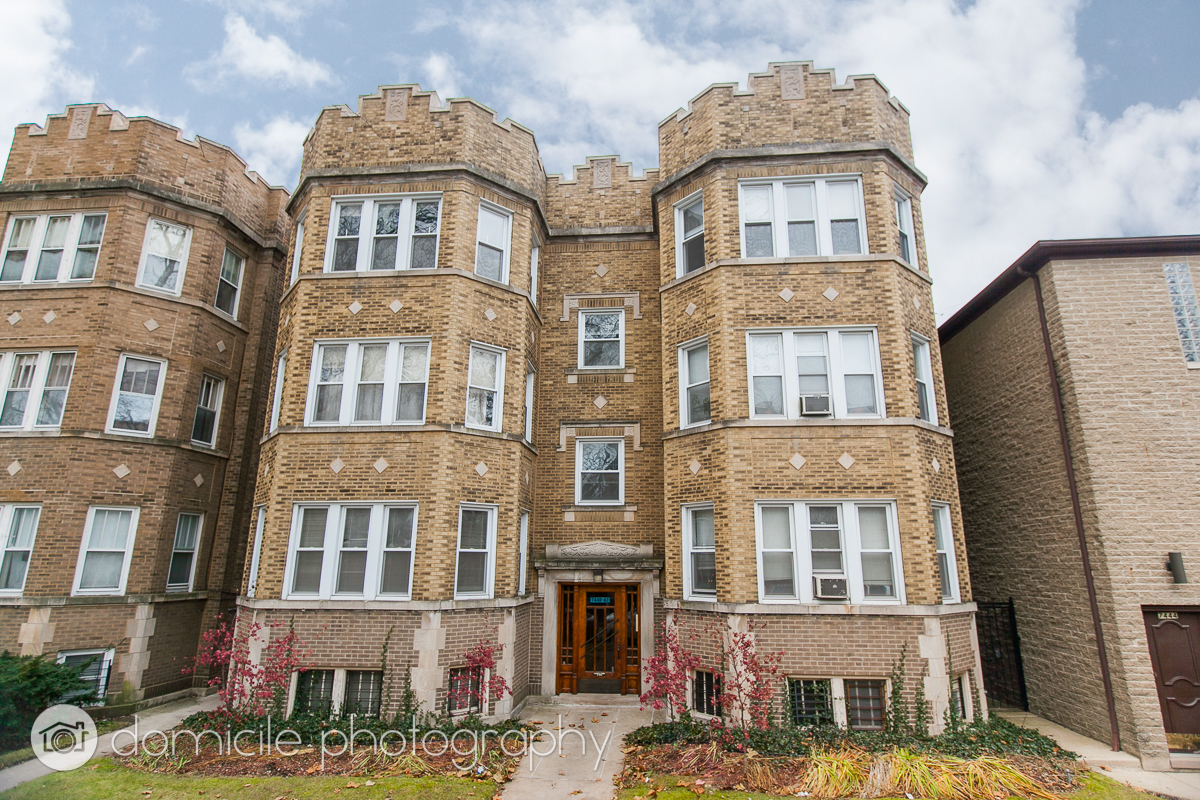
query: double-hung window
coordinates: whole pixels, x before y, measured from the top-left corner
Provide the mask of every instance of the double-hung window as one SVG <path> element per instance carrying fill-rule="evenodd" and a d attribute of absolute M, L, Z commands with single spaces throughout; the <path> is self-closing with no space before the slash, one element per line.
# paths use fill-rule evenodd
<path fill-rule="evenodd" d="M 675 206 L 676 253 L 677 267 L 677 276 L 682 276 L 702 268 L 705 264 L 704 209 L 702 196 L 693 196 Z"/>
<path fill-rule="evenodd" d="M 882 397 L 882 376 L 874 329 L 830 329 L 804 328 L 781 331 L 753 331 L 748 334 L 748 357 L 751 417 L 798 419 L 820 417 L 851 418 L 874 418 L 884 416 Z"/>
<path fill-rule="evenodd" d="M 210 375 L 202 375 L 191 438 L 193 442 L 211 447 L 215 445 L 217 429 L 223 392 L 223 381 Z"/>
<path fill-rule="evenodd" d="M 460 507 L 455 587 L 455 599 L 491 598 L 493 594 L 497 510 L 495 506 L 465 504 Z"/>
<path fill-rule="evenodd" d="M 917 266 L 917 260 L 915 244 L 911 197 L 897 188 L 895 195 L 896 221 L 898 237 L 899 255 L 904 261 L 913 266 Z"/>
<path fill-rule="evenodd" d="M 436 268 L 439 231 L 441 195 L 415 196 L 401 195 L 334 199 L 326 252 L 325 272 L 371 271 Z"/>
<path fill-rule="evenodd" d="M 579 312 L 578 361 L 578 368 L 624 368 L 624 341 L 625 327 L 624 312 L 620 310 L 588 310 Z"/>
<path fill-rule="evenodd" d="M 112 433 L 146 436 L 153 435 L 162 394 L 167 362 L 162 360 L 125 354 L 121 356 L 106 431 Z"/>
<path fill-rule="evenodd" d="M 866 252 L 866 234 L 860 179 L 856 176 L 789 178 L 767 181 L 745 182 L 739 185 L 742 257 L 771 257 L 858 254 Z"/>
<path fill-rule="evenodd" d="M 124 595 L 139 513 L 139 508 L 101 507 L 91 507 L 88 512 L 77 564 L 73 590 L 73 595 Z"/>
<path fill-rule="evenodd" d="M 680 379 L 681 425 L 685 427 L 711 422 L 710 397 L 709 348 L 707 340 L 682 346 L 679 351 Z"/>
<path fill-rule="evenodd" d="M 689 599 L 716 600 L 716 573 L 714 511 L 712 506 L 685 506 L 683 510 L 684 533 L 685 571 L 684 579 L 685 597 Z"/>
<path fill-rule="evenodd" d="M 302 598 L 407 599 L 410 595 L 417 507 L 412 504 L 347 503 L 343 504 L 300 504 L 295 507 L 285 583 L 285 598 Z"/>
<path fill-rule="evenodd" d="M 0 596 L 9 595 L 19 595 L 23 590 L 40 517 L 40 505 L 0 505 L 0 558 Z"/>
<path fill-rule="evenodd" d="M 933 391 L 930 344 L 928 339 L 913 333 L 912 338 L 912 345 L 914 365 L 914 374 L 918 405 L 918 414 L 920 419 L 936 424 L 938 420 Z"/>
<path fill-rule="evenodd" d="M 949 505 L 934 504 L 932 508 L 936 550 L 941 594 L 943 603 L 958 602 L 959 597 L 957 567 L 954 548 L 953 531 Z"/>
<path fill-rule="evenodd" d="M 503 394 L 505 366 L 505 352 L 501 349 L 474 343 L 470 345 L 469 356 L 465 422 L 467 427 L 499 431 L 502 424 Z"/>
<path fill-rule="evenodd" d="M 67 213 L 36 216 L 14 216 L 8 226 L 3 260 L 0 264 L 0 283 L 15 283 L 85 281 L 93 278 L 106 223 L 106 214 Z"/>
<path fill-rule="evenodd" d="M 621 505 L 624 501 L 624 439 L 602 439 L 580 438 L 576 440 L 576 505 Z"/>
<path fill-rule="evenodd" d="M 378 341 L 323 342 L 316 345 L 310 384 L 306 421 L 307 425 L 404 424 L 423 424 L 424 418 L 430 345 L 428 341 L 382 340 Z"/>
<path fill-rule="evenodd" d="M 1186 364 L 1190 368 L 1200 368 L 1200 307 L 1190 271 L 1189 263 L 1185 262 L 1163 263 L 1163 269 L 1173 313 Z"/>
<path fill-rule="evenodd" d="M 832 600 L 855 603 L 895 603 L 904 601 L 898 539 L 894 503 L 875 501 L 764 501 L 756 505 L 756 523 L 759 557 L 760 597 L 763 602 L 823 602 Z"/>
<path fill-rule="evenodd" d="M 192 236 L 192 228 L 152 218 L 148 222 L 139 268 L 137 282 L 138 286 L 177 295 L 181 293 L 183 280 Z"/>
<path fill-rule="evenodd" d="M 0 353 L 0 391 L 4 392 L 0 404 L 0 429 L 30 429 L 56 427 L 60 425 L 73 371 L 76 356 L 74 352 L 46 352 L 27 353 Z"/>
<path fill-rule="evenodd" d="M 218 280 L 218 287 L 214 306 L 221 311 L 236 319 L 238 315 L 238 305 L 244 269 L 245 259 L 226 247 L 223 258 L 222 265 Z"/>
<path fill-rule="evenodd" d="M 497 282 L 507 282 L 511 228 L 511 212 L 482 202 L 479 207 L 477 230 L 477 244 L 475 266 L 475 274 Z"/>
<path fill-rule="evenodd" d="M 203 527 L 203 515 L 194 513 L 181 513 L 178 517 L 166 587 L 167 592 L 187 592 L 192 590 L 199 543 Z"/>

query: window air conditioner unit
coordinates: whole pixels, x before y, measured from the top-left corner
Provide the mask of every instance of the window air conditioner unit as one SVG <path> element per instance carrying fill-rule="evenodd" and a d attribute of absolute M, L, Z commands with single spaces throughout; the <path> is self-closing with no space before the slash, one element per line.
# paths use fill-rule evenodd
<path fill-rule="evenodd" d="M 800 411 L 803 416 L 827 416 L 831 413 L 830 394 L 812 394 L 810 395 L 801 395 L 800 400 Z"/>
<path fill-rule="evenodd" d="M 815 598 L 820 599 L 837 599 L 844 600 L 848 598 L 848 582 L 845 576 L 813 576 Z"/>

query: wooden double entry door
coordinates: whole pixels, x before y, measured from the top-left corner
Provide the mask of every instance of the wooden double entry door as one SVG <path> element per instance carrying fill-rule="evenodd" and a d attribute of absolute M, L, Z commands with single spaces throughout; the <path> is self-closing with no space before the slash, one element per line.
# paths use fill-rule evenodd
<path fill-rule="evenodd" d="M 556 692 L 561 693 L 605 693 L 636 694 L 640 693 L 640 627 L 639 584 L 559 584 L 558 666 Z"/>

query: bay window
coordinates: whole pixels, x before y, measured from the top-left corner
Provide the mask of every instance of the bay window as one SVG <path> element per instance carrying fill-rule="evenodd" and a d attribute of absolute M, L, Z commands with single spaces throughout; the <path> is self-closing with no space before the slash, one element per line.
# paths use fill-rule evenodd
<path fill-rule="evenodd" d="M 124 595 L 139 513 L 139 508 L 101 507 L 91 507 L 88 512 L 74 579 L 73 595 Z"/>
<path fill-rule="evenodd" d="M 306 425 L 349 425 L 370 424 L 379 425 L 424 424 L 430 342 L 403 340 L 319 342 L 315 349 L 306 414 Z"/>
<path fill-rule="evenodd" d="M 153 436 L 156 424 L 157 414 L 162 395 L 167 362 L 159 359 L 123 354 L 120 360 L 106 431 L 110 433 L 144 436 Z"/>
<path fill-rule="evenodd" d="M 148 221 L 138 273 L 137 286 L 180 296 L 192 235 L 192 228 L 153 218 Z"/>
<path fill-rule="evenodd" d="M 0 264 L 0 283 L 60 282 L 88 280 L 93 279 L 106 224 L 106 213 L 55 213 L 35 216 L 13 216 L 9 224 L 5 243 L 3 260 Z"/>
<path fill-rule="evenodd" d="M 406 599 L 410 596 L 417 508 L 414 504 L 330 503 L 326 504 L 298 504 L 294 509 L 285 580 L 285 599 L 317 598 L 386 599 Z"/>
<path fill-rule="evenodd" d="M 739 185 L 739 205 L 741 229 L 741 249 L 743 257 L 773 257 L 860 254 L 866 252 L 866 233 L 860 179 L 856 176 L 792 177 L 767 181 L 747 181 Z"/>
<path fill-rule="evenodd" d="M 37 531 L 41 508 L 36 505 L 0 505 L 0 558 L 0 595 L 19 595 L 23 591 Z"/>
<path fill-rule="evenodd" d="M 441 206 L 441 195 L 391 195 L 387 196 L 334 198 L 326 251 L 325 272 L 375 271 L 436 268 Z"/>
<path fill-rule="evenodd" d="M 182 513 L 178 515 L 171 560 L 169 566 L 166 588 L 168 592 L 185 592 L 192 591 L 198 546 L 203 527 L 203 514 Z"/>
<path fill-rule="evenodd" d="M 747 338 L 749 377 L 750 412 L 751 418 L 773 418 L 798 419 L 818 417 L 850 418 L 884 416 L 881 370 L 874 329 L 835 329 L 803 328 L 778 331 L 751 331 Z"/>
<path fill-rule="evenodd" d="M 959 593 L 957 569 L 950 509 L 946 504 L 934 504 L 932 510 L 940 589 L 943 603 L 959 602 Z"/>
<path fill-rule="evenodd" d="M 44 351 L 28 353 L 0 353 L 0 389 L 3 393 L 0 403 L 0 428 L 31 429 L 60 426 L 76 358 L 75 352 L 56 352 Z"/>

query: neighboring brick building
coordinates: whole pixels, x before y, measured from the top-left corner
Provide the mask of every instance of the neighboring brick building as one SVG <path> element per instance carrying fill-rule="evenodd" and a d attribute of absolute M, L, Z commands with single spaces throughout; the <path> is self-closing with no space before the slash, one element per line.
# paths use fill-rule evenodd
<path fill-rule="evenodd" d="M 266 396 L 257 390 L 269 380 L 278 298 L 286 268 L 287 192 L 265 185 L 229 148 L 201 139 L 186 142 L 178 129 L 147 118 L 128 119 L 103 105 L 76 105 L 38 125 L 18 126 L 0 190 L 0 229 L 4 233 L 0 285 L 0 529 L 0 649 L 27 654 L 53 654 L 72 663 L 91 661 L 87 674 L 116 702 L 148 700 L 192 687 L 192 678 L 180 675 L 196 652 L 202 628 L 233 606 L 242 573 L 252 500 L 242 487 L 252 485 Z"/>
<path fill-rule="evenodd" d="M 1185 568 L 1200 569 L 1200 450 L 1200 315 L 1193 282 L 1200 267 L 1200 236 L 1039 242 L 940 328 L 948 394 L 954 421 L 972 585 L 979 601 L 1014 601 L 1030 711 L 1097 739 L 1117 740 L 1149 769 L 1200 766 L 1200 634 L 1200 585 L 1182 582 Z M 1176 553 L 1177 574 L 1167 569 L 1168 553 Z"/>
<path fill-rule="evenodd" d="M 247 618 L 292 625 L 313 650 L 314 668 L 299 678 L 293 700 L 363 711 L 397 699 L 406 674 L 424 707 L 442 711 L 467 649 L 480 639 L 504 645 L 498 668 L 516 693 L 486 711 L 503 714 L 528 696 L 578 691 L 637 692 L 646 685 L 639 668 L 664 620 L 695 632 L 709 625 L 743 630 L 754 620 L 760 646 L 787 653 L 783 664 L 802 707 L 832 694 L 831 715 L 860 729 L 879 725 L 891 670 L 907 646 L 910 697 L 922 679 L 936 729 L 952 701 L 970 717 L 981 679 L 919 199 L 926 180 L 913 164 L 907 112 L 872 75 L 837 84 L 831 71 L 793 62 L 750 76 L 748 88 L 714 84 L 659 125 L 661 168 L 637 175 L 616 157 L 590 157 L 571 180 L 544 173 L 532 132 L 467 99 L 447 102 L 413 85 L 387 86 L 350 107 L 326 107 L 305 142 L 301 180 L 287 210 L 294 221 L 290 282 L 281 299 L 269 422 L 262 445 L 242 607 Z M 706 676 L 698 674 L 696 695 L 703 711 Z"/>

